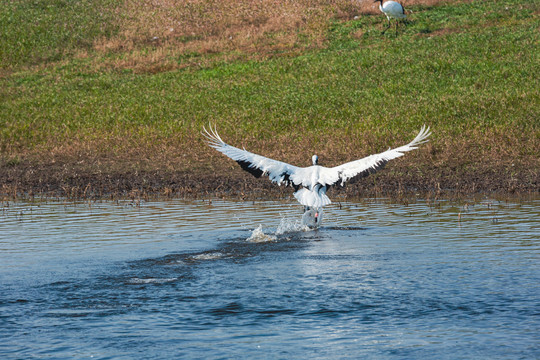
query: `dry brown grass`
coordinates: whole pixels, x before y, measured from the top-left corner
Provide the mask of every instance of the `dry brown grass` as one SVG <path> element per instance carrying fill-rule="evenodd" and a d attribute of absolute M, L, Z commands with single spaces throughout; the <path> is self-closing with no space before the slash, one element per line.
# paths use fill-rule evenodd
<path fill-rule="evenodd" d="M 120 32 L 115 37 L 101 39 L 95 43 L 95 49 L 102 52 L 122 54 L 107 62 L 106 66 L 117 68 L 128 68 L 140 71 L 156 72 L 195 65 L 205 65 L 204 62 L 210 61 L 208 55 L 220 54 L 218 58 L 225 59 L 245 57 L 256 58 L 274 56 L 278 54 L 295 54 L 310 48 L 323 46 L 326 41 L 327 29 L 333 19 L 351 19 L 357 16 L 378 13 L 377 5 L 371 0 L 356 1 L 345 0 L 151 0 L 125 0 L 117 8 Z M 440 0 L 406 0 L 402 2 L 406 6 L 421 4 L 432 6 L 446 1 Z"/>

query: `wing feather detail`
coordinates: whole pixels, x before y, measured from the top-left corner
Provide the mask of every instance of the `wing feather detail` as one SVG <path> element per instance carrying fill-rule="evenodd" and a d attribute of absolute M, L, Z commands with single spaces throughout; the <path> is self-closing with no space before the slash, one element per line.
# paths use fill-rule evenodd
<path fill-rule="evenodd" d="M 309 206 L 313 203 L 322 206 L 331 202 L 326 195 L 326 191 L 330 186 L 337 185 L 343 186 L 347 181 L 352 181 L 372 174 L 383 168 L 390 160 L 401 157 L 404 153 L 415 149 L 420 145 L 428 141 L 427 138 L 431 135 L 430 128 L 424 125 L 416 137 L 408 144 L 360 159 L 330 168 L 316 165 L 308 167 L 297 167 L 289 164 L 252 153 L 244 149 L 240 149 L 225 143 L 214 128 L 210 126 L 208 131 L 205 127 L 203 134 L 207 139 L 210 146 L 237 162 L 245 170 L 258 178 L 266 174 L 273 183 L 293 186 L 295 190 L 295 196 L 304 205 Z M 307 188 L 310 192 L 299 190 L 300 185 Z"/>
<path fill-rule="evenodd" d="M 301 168 L 279 161 L 275 160 L 256 154 L 252 153 L 244 149 L 239 149 L 224 142 L 218 134 L 216 129 L 209 126 L 209 129 L 204 128 L 204 135 L 207 139 L 209 145 L 238 163 L 242 169 L 250 173 L 258 178 L 266 174 L 271 181 L 279 185 L 290 185 L 297 189 L 300 184 L 294 182 L 290 177 Z"/>
<path fill-rule="evenodd" d="M 403 146 L 394 149 L 390 149 L 382 153 L 371 155 L 362 159 L 353 161 L 331 168 L 323 168 L 321 174 L 319 182 L 325 185 L 339 185 L 343 186 L 347 181 L 367 176 L 376 172 L 384 167 L 390 160 L 398 158 L 404 155 L 404 153 L 415 149 L 421 144 L 426 142 L 431 133 L 429 128 L 424 125 L 416 137 L 409 143 Z"/>

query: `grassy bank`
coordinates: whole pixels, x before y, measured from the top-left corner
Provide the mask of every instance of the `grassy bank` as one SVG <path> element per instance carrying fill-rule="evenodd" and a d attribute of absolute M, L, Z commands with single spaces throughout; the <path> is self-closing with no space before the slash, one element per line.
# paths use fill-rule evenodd
<path fill-rule="evenodd" d="M 87 1 L 22 1 L 0 3 L 1 48 L 0 129 L 0 186 L 4 195 L 26 192 L 56 192 L 75 196 L 135 191 L 171 194 L 198 194 L 235 187 L 241 194 L 253 188 L 270 192 L 270 186 L 243 176 L 238 184 L 234 177 L 240 173 L 234 162 L 226 160 L 207 147 L 199 133 L 203 125 L 215 122 L 224 139 L 235 145 L 300 165 L 306 165 L 315 151 L 326 165 L 333 165 L 410 141 L 424 122 L 433 128 L 432 142 L 348 191 L 393 193 L 412 189 L 431 192 L 442 190 L 464 191 L 538 192 L 540 167 L 539 24 L 540 7 L 533 2 L 503 1 L 451 2 L 408 2 L 410 23 L 396 36 L 392 31 L 380 35 L 386 19 L 367 3 L 300 1 L 292 8 L 276 7 L 269 3 L 201 1 L 176 7 L 164 1 L 135 6 L 133 2 Z M 226 177 L 215 176 L 223 170 Z"/>

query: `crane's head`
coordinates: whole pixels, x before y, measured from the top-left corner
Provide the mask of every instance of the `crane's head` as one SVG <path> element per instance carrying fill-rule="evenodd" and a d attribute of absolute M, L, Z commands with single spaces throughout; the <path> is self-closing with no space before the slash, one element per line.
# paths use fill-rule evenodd
<path fill-rule="evenodd" d="M 312 161 L 313 165 L 318 165 L 318 157 L 317 155 L 313 155 L 312 157 Z"/>

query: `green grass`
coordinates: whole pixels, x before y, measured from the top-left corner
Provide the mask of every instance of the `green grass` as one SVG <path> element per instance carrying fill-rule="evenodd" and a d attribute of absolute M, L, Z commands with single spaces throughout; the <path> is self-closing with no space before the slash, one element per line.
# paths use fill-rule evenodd
<path fill-rule="evenodd" d="M 300 151 L 311 154 L 315 148 L 340 160 L 360 152 L 381 150 L 412 137 L 423 123 L 433 128 L 433 146 L 440 151 L 467 149 L 471 159 L 482 157 L 488 149 L 471 147 L 471 142 L 492 147 L 503 160 L 513 157 L 539 158 L 540 112 L 539 5 L 533 2 L 509 1 L 482 1 L 441 5 L 432 7 L 416 6 L 411 8 L 410 22 L 396 37 L 393 30 L 379 34 L 387 20 L 382 16 L 363 16 L 356 20 L 332 22 L 329 27 L 326 46 L 293 57 L 279 56 L 264 60 L 216 60 L 201 68 L 194 66 L 162 73 L 135 73 L 127 69 L 101 68 L 97 65 L 119 55 L 93 51 L 91 44 L 95 39 L 112 35 L 116 27 L 104 9 L 111 4 L 106 1 L 21 1 L 0 3 L 0 59 L 5 73 L 0 80 L 0 147 L 5 159 L 19 158 L 19 154 L 47 154 L 50 149 L 89 144 L 105 151 L 121 151 L 126 147 L 153 150 L 156 143 L 173 144 L 192 156 L 205 147 L 198 135 L 203 125 L 215 122 L 225 138 L 239 145 L 256 145 L 268 152 L 280 153 L 275 145 L 280 141 L 297 142 L 305 147 Z M 88 54 L 84 57 L 74 56 L 82 50 Z"/>
<path fill-rule="evenodd" d="M 110 12 L 113 1 L 107 0 L 99 0 L 95 1 L 85 0 L 16 0 L 0 2 L 0 69 L 11 69 L 26 65 L 45 64 L 67 58 L 76 50 L 92 48 L 94 39 L 108 36 L 116 29 L 112 19 L 114 14 Z"/>

